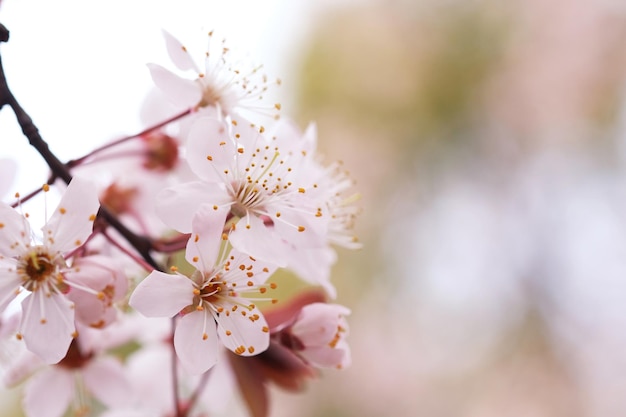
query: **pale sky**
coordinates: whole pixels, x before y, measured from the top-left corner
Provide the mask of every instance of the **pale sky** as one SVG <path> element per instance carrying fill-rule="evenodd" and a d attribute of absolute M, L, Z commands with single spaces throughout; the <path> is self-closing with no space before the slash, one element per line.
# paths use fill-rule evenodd
<path fill-rule="evenodd" d="M 138 110 L 145 94 L 153 85 L 145 64 L 153 61 L 173 69 L 165 50 L 160 29 L 166 29 L 193 50 L 203 54 L 207 31 L 214 29 L 228 40 L 231 47 L 250 54 L 254 62 L 263 64 L 267 73 L 284 80 L 280 100 L 289 102 L 290 66 L 297 58 L 298 45 L 305 37 L 315 17 L 324 8 L 335 2 L 312 2 L 304 0 L 239 0 L 217 1 L 181 0 L 174 1 L 150 0 L 112 0 L 104 2 L 76 0 L 3 0 L 0 10 L 0 20 L 11 32 L 10 42 L 1 46 L 3 64 L 13 93 L 30 115 L 53 150 L 63 161 L 89 152 L 96 144 L 139 130 Z M 45 181 L 48 169 L 22 135 L 11 111 L 7 107 L 0 112 L 0 157 L 10 157 L 18 160 L 20 166 L 14 186 L 10 191 L 28 192 Z"/>

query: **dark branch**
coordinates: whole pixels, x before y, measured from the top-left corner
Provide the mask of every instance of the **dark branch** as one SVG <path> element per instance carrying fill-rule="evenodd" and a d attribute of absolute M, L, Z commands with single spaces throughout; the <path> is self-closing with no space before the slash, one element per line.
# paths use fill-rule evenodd
<path fill-rule="evenodd" d="M 2 59 L 0 55 L 0 109 L 5 105 L 11 106 L 24 135 L 28 138 L 29 142 L 39 153 L 44 159 L 51 170 L 53 175 L 61 179 L 68 185 L 72 178 L 71 172 L 68 167 L 58 159 L 41 136 L 37 128 L 30 117 L 20 105 L 10 90 L 6 79 L 2 63 Z M 118 218 L 112 214 L 102 206 L 99 211 L 98 216 L 105 220 L 108 224 L 116 230 L 135 248 L 145 261 L 155 268 L 159 269 L 158 265 L 151 255 L 152 246 L 150 240 L 146 237 L 137 235 L 120 222 Z M 0 42 L 6 42 L 9 38 L 9 31 L 0 23 Z"/>

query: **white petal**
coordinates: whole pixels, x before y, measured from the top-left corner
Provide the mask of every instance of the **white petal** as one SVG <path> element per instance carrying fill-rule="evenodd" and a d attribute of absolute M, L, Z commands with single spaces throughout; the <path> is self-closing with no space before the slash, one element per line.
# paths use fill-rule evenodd
<path fill-rule="evenodd" d="M 198 311 L 183 316 L 178 323 L 175 331 L 174 344 L 177 355 L 184 369 L 191 374 L 199 374 L 204 372 L 211 368 L 217 361 L 217 348 L 218 348 L 214 318 L 206 311 Z"/>
<path fill-rule="evenodd" d="M 69 405 L 74 396 L 74 383 L 72 374 L 57 368 L 50 368 L 35 375 L 27 384 L 25 388 L 23 403 L 25 412 L 28 417 L 61 417 Z"/>
<path fill-rule="evenodd" d="M 24 253 L 27 247 L 31 242 L 31 235 L 30 226 L 27 220 L 14 209 L 6 204 L 0 202 L 0 255 L 9 256 L 18 256 Z"/>
<path fill-rule="evenodd" d="M 173 385 L 172 370 L 172 354 L 170 345 L 161 342 L 158 344 L 147 344 L 127 358 L 126 367 L 129 378 L 132 382 L 137 399 L 137 405 L 146 410 L 152 409 L 159 411 L 151 413 L 150 417 L 167 415 L 174 407 L 173 396 L 164 394 L 171 391 Z M 154 394 L 159 392 L 159 396 Z"/>
<path fill-rule="evenodd" d="M 187 70 L 192 69 L 199 73 L 199 69 L 184 46 L 173 36 L 167 31 L 163 30 L 162 33 L 164 37 L 166 43 L 166 47 L 171 60 L 180 70 Z"/>
<path fill-rule="evenodd" d="M 276 265 L 254 258 L 233 248 L 229 253 L 228 257 L 231 266 L 235 266 L 235 268 L 229 268 L 229 271 L 224 271 L 223 278 L 229 285 L 236 284 L 239 288 L 246 287 L 250 281 L 255 285 L 264 284 L 267 280 L 277 269 Z"/>
<path fill-rule="evenodd" d="M 185 307 L 191 304 L 194 296 L 193 292 L 194 288 L 192 281 L 183 275 L 173 274 L 168 274 L 158 271 L 154 271 L 139 284 L 130 297 L 129 304 L 146 317 L 172 317 L 178 313 Z"/>
<path fill-rule="evenodd" d="M 248 254 L 254 257 L 276 265 L 284 268 L 287 264 L 287 252 L 284 241 L 274 232 L 273 228 L 265 226 L 262 220 L 254 216 L 246 216 L 236 223 L 236 229 L 230 233 L 229 238 L 232 245 L 241 252 Z"/>
<path fill-rule="evenodd" d="M 62 295 L 56 293 L 46 294 L 42 288 L 26 297 L 22 302 L 23 315 L 22 320 L 22 333 L 27 349 L 36 354 L 46 363 L 51 364 L 59 362 L 65 355 L 75 332 L 74 319 L 74 309 L 72 304 Z"/>
<path fill-rule="evenodd" d="M 307 361 L 318 367 L 328 367 L 347 366 L 346 356 L 350 350 L 338 347 L 332 348 L 329 346 L 316 346 L 314 347 L 308 347 L 299 352 Z"/>
<path fill-rule="evenodd" d="M 52 251 L 66 252 L 83 244 L 92 232 L 94 220 L 100 205 L 97 194 L 96 187 L 90 181 L 75 177 L 70 183 L 54 213 L 42 229 L 44 234 L 44 243 L 48 245 Z"/>
<path fill-rule="evenodd" d="M 10 302 L 14 300 L 21 285 L 21 279 L 16 271 L 17 263 L 15 259 L 0 258 L 0 313 L 3 312 Z"/>
<path fill-rule="evenodd" d="M 268 325 L 262 314 L 256 307 L 251 310 L 240 306 L 235 312 L 225 306 L 225 311 L 217 317 L 218 327 L 218 335 L 223 344 L 230 350 L 243 356 L 250 356 L 258 354 L 266 350 L 269 345 L 269 332 L 262 329 L 267 329 Z M 251 317 L 256 317 L 256 320 L 252 320 Z M 243 299 L 242 304 L 246 304 Z"/>
<path fill-rule="evenodd" d="M 325 246 L 327 241 L 326 234 L 329 216 L 315 217 L 315 209 L 311 207 L 309 201 L 302 199 L 298 199 L 295 201 L 290 201 L 290 205 L 295 206 L 295 210 L 285 206 L 285 204 L 276 204 L 268 207 L 268 212 L 271 213 L 281 212 L 281 217 L 271 216 L 274 223 L 275 232 L 292 245 L 298 248 L 319 248 Z M 303 211 L 309 211 L 309 213 L 303 213 Z"/>
<path fill-rule="evenodd" d="M 238 152 L 234 144 L 230 138 L 228 126 L 223 122 L 207 117 L 203 117 L 194 122 L 190 130 L 187 142 L 188 151 L 187 156 L 188 163 L 195 174 L 207 181 L 221 181 L 227 174 L 224 173 L 225 170 L 231 170 Z"/>
<path fill-rule="evenodd" d="M 344 335 L 347 335 L 347 325 L 344 316 L 349 315 L 351 310 L 343 306 L 335 304 L 317 303 L 312 303 L 303 307 L 299 316 L 291 331 L 307 346 L 324 346 L 333 340 L 340 325 L 344 330 Z"/>
<path fill-rule="evenodd" d="M 112 410 L 108 410 L 101 414 L 100 413 L 100 417 L 154 417 L 154 413 L 149 410 L 139 410 L 128 408 L 122 408 L 120 409 Z"/>
<path fill-rule="evenodd" d="M 182 233 L 190 233 L 192 228 L 192 218 L 202 204 L 219 205 L 223 203 L 227 195 L 226 191 L 218 184 L 211 184 L 200 182 L 191 182 L 182 184 L 162 190 L 157 197 L 156 211 L 158 215 L 165 224 Z"/>
<path fill-rule="evenodd" d="M 75 303 L 76 320 L 90 326 L 102 327 L 107 325 L 117 316 L 112 303 L 126 296 L 128 281 L 126 277 L 111 258 L 98 255 L 91 255 L 79 259 L 74 262 L 71 269 L 64 271 L 65 279 L 71 285 L 79 285 L 90 289 L 95 292 L 84 291 L 79 288 L 71 287 L 70 291 L 66 294 L 67 298 Z M 102 298 L 103 293 L 97 294 L 101 291 L 105 292 Z"/>
<path fill-rule="evenodd" d="M 156 86 L 175 104 L 189 108 L 194 106 L 199 103 L 202 97 L 202 93 L 200 85 L 195 81 L 182 78 L 159 65 L 155 64 L 148 64 L 151 76 Z"/>
<path fill-rule="evenodd" d="M 298 249 L 292 248 L 289 259 L 288 268 L 297 274 L 303 280 L 313 285 L 318 285 L 322 286 L 330 298 L 336 298 L 336 290 L 330 280 L 331 276 L 331 268 L 337 259 L 336 251 L 331 247 L 326 247 L 322 248 L 312 248 Z"/>
<path fill-rule="evenodd" d="M 130 405 L 132 398 L 130 394 L 132 388 L 127 378 L 121 363 L 113 358 L 109 357 L 103 357 L 91 361 L 83 370 L 83 378 L 86 386 L 91 393 L 100 401 L 108 407 L 121 407 Z"/>
<path fill-rule="evenodd" d="M 47 367 L 38 356 L 24 349 L 21 354 L 16 358 L 11 360 L 6 366 L 3 377 L 3 381 L 6 388 L 11 388 L 15 387 L 34 375 L 37 371 Z M 13 334 L 17 331 L 14 331 Z"/>
<path fill-rule="evenodd" d="M 222 242 L 223 228 L 228 211 L 226 208 L 212 207 L 204 204 L 193 218 L 192 225 L 192 233 L 187 245 L 186 252 L 186 260 L 197 269 L 201 271 L 211 271 L 215 265 Z"/>

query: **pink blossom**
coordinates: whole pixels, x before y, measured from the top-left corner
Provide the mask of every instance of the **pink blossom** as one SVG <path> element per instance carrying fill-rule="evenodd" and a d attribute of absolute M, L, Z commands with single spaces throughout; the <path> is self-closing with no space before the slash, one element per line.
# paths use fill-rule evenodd
<path fill-rule="evenodd" d="M 80 337 L 73 339 L 65 356 L 57 365 L 46 365 L 37 356 L 27 351 L 20 357 L 12 362 L 4 380 L 10 387 L 27 378 L 24 388 L 23 407 L 27 417 L 59 417 L 64 415 L 70 407 L 76 415 L 87 415 L 91 407 L 89 396 L 92 396 L 107 407 L 119 407 L 129 404 L 132 399 L 131 387 L 120 361 L 104 352 L 104 348 L 99 339 L 99 330 L 81 328 Z"/>
<path fill-rule="evenodd" d="M 64 272 L 65 278 L 73 283 L 74 288 L 67 293 L 67 298 L 75 303 L 75 319 L 85 325 L 95 328 L 102 328 L 113 322 L 117 317 L 117 310 L 114 303 L 123 299 L 126 295 L 128 288 L 128 280 L 124 272 L 112 258 L 99 255 L 93 255 L 75 259 L 70 268 Z"/>
<path fill-rule="evenodd" d="M 327 226 L 323 244 L 313 247 L 289 246 L 288 268 L 295 272 L 299 277 L 312 284 L 321 285 L 332 299 L 336 297 L 336 291 L 330 280 L 330 270 L 338 257 L 332 245 L 355 250 L 362 247 L 354 233 L 354 224 L 360 209 L 353 204 L 359 198 L 352 190 L 354 183 L 339 162 L 324 166 L 317 153 L 317 127 L 311 123 L 303 133 L 294 123 L 284 119 L 275 125 L 270 135 L 277 138 L 289 138 L 281 142 L 281 149 L 297 146 L 299 151 L 307 154 L 302 160 L 298 170 L 298 184 L 307 190 L 309 201 L 314 201 L 324 215 Z"/>
<path fill-rule="evenodd" d="M 214 110 L 212 114 L 221 115 L 233 115 L 236 110 L 245 110 L 260 111 L 278 118 L 278 113 L 281 108 L 280 104 L 263 105 L 263 101 L 271 85 L 280 84 L 280 80 L 271 80 L 261 72 L 261 66 L 250 66 L 230 59 L 232 53 L 223 40 L 214 39 L 213 32 L 209 32 L 209 43 L 204 58 L 204 69 L 200 70 L 184 46 L 175 38 L 164 30 L 164 35 L 169 56 L 176 67 L 182 71 L 191 71 L 195 73 L 193 79 L 183 78 L 156 64 L 148 64 L 154 82 L 159 89 L 176 104 L 187 108 L 192 107 L 203 109 L 209 108 Z"/>
<path fill-rule="evenodd" d="M 233 247 L 256 258 L 282 266 L 287 266 L 290 246 L 305 249 L 322 247 L 325 243 L 325 235 L 329 219 L 324 215 L 323 208 L 313 192 L 315 185 L 307 182 L 308 187 L 303 184 L 302 173 L 298 172 L 307 157 L 306 142 L 290 137 L 267 138 L 243 120 L 230 125 L 214 119 L 202 118 L 192 127 L 188 141 L 188 161 L 191 168 L 201 180 L 166 189 L 161 193 L 157 210 L 166 224 L 183 233 L 190 232 L 192 216 L 203 206 L 212 209 L 210 216 L 215 223 L 228 224 L 230 231 L 229 240 Z"/>
<path fill-rule="evenodd" d="M 28 349 L 39 356 L 47 363 L 56 363 L 64 357 L 72 338 L 76 336 L 74 322 L 75 311 L 73 302 L 66 295 L 74 289 L 100 295 L 100 291 L 82 286 L 76 279 L 81 274 L 67 266 L 64 254 L 80 247 L 90 235 L 99 205 L 95 190 L 89 182 L 76 178 L 69 185 L 56 210 L 43 228 L 43 239 L 37 240 L 33 237 L 27 218 L 6 204 L 0 204 L 0 311 L 4 310 L 11 301 L 25 289 L 28 293 L 21 303 L 23 312 L 18 334 L 18 338 L 23 338 Z"/>
<path fill-rule="evenodd" d="M 282 343 L 293 350 L 308 362 L 317 367 L 329 367 L 344 368 L 350 365 L 350 349 L 345 339 L 348 334 L 348 326 L 344 316 L 350 314 L 350 310 L 343 306 L 335 304 L 313 303 L 304 306 L 293 324 L 281 332 L 280 339 Z"/>
<path fill-rule="evenodd" d="M 205 206 L 194 217 L 191 236 L 187 245 L 186 260 L 197 269 L 189 278 L 179 273 L 169 275 L 155 270 L 137 286 L 130 299 L 129 304 L 138 311 L 148 317 L 172 317 L 180 313 L 174 337 L 174 344 L 178 356 L 184 368 L 191 374 L 201 373 L 212 367 L 217 359 L 218 339 L 230 350 L 242 356 L 255 355 L 265 350 L 269 343 L 269 329 L 263 316 L 251 299 L 246 298 L 246 294 L 265 293 L 270 285 L 264 284 L 276 267 L 253 258 L 234 249 L 227 251 L 222 235 L 222 221 L 212 215 L 213 209 Z"/>

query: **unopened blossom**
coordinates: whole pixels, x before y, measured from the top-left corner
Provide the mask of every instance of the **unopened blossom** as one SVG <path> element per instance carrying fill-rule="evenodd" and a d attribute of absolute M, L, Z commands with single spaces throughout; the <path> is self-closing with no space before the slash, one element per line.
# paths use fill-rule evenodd
<path fill-rule="evenodd" d="M 264 100 L 270 86 L 280 84 L 280 80 L 270 80 L 262 71 L 262 66 L 253 67 L 242 61 L 231 60 L 232 53 L 226 44 L 224 39 L 219 40 L 214 38 L 213 32 L 208 32 L 209 44 L 204 55 L 204 66 L 201 70 L 188 52 L 187 48 L 170 34 L 163 31 L 169 56 L 176 67 L 182 71 L 191 71 L 195 74 L 192 79 L 181 77 L 156 64 L 148 64 L 154 82 L 174 103 L 188 108 L 193 107 L 199 109 L 213 109 L 214 113 L 225 116 L 232 115 L 237 111 L 242 109 L 260 112 L 272 115 L 277 119 L 281 106 L 277 103 L 267 105 Z"/>
<path fill-rule="evenodd" d="M 351 361 L 350 350 L 345 338 L 348 334 L 348 326 L 344 316 L 350 315 L 350 310 L 343 306 L 335 304 L 328 304 L 319 302 L 305 305 L 301 310 L 293 324 L 280 331 L 279 336 L 280 342 L 300 356 L 307 362 L 317 367 L 335 367 L 341 369 L 349 365 Z"/>
<path fill-rule="evenodd" d="M 307 157 L 305 143 L 294 138 L 268 138 L 260 133 L 247 122 L 228 123 L 207 117 L 199 119 L 191 130 L 187 145 L 187 159 L 192 170 L 201 180 L 165 189 L 159 197 L 157 211 L 165 223 L 184 234 L 191 230 L 191 218 L 201 208 L 208 207 L 213 222 L 223 225 L 228 222 L 230 244 L 238 250 L 259 259 L 282 266 L 287 266 L 290 255 L 290 247 L 304 248 L 318 248 L 325 245 L 328 220 L 323 208 L 313 192 L 314 184 L 303 185 L 303 176 L 299 171 Z"/>
<path fill-rule="evenodd" d="M 191 373 L 202 373 L 212 367 L 217 359 L 218 339 L 230 350 L 239 355 L 250 356 L 264 351 L 269 345 L 269 328 L 262 314 L 254 302 L 260 298 L 252 299 L 246 296 L 264 294 L 275 285 L 265 283 L 276 267 L 233 249 L 228 252 L 222 234 L 223 222 L 212 215 L 213 208 L 205 206 L 195 215 L 192 226 L 192 233 L 186 248 L 186 260 L 196 269 L 190 277 L 177 273 L 171 274 L 154 271 L 137 286 L 129 301 L 131 306 L 147 317 L 172 317 L 180 314 L 174 337 L 174 345 L 179 359 L 186 370 Z"/>
<path fill-rule="evenodd" d="M 103 328 L 116 320 L 118 314 L 115 303 L 123 299 L 126 295 L 128 288 L 128 280 L 123 270 L 118 266 L 119 262 L 107 256 L 97 255 L 91 255 L 84 257 L 76 258 L 69 269 L 64 272 L 64 278 L 72 282 L 76 289 L 86 287 L 87 291 L 76 290 L 67 292 L 67 298 L 75 303 L 75 320 L 87 326 L 95 328 Z"/>
<path fill-rule="evenodd" d="M 28 293 L 21 303 L 23 312 L 17 337 L 24 340 L 27 348 L 39 356 L 47 363 L 55 363 L 64 357 L 72 339 L 76 336 L 74 321 L 75 315 L 75 304 L 66 296 L 73 291 L 84 291 L 99 296 L 103 292 L 83 286 L 80 282 L 80 272 L 69 267 L 64 256 L 82 246 L 92 232 L 93 225 L 99 205 L 94 187 L 87 181 L 75 178 L 69 185 L 56 209 L 43 228 L 43 236 L 39 238 L 34 237 L 26 217 L 6 204 L 0 204 L 0 311 L 4 310 L 12 300 L 24 290 Z"/>

